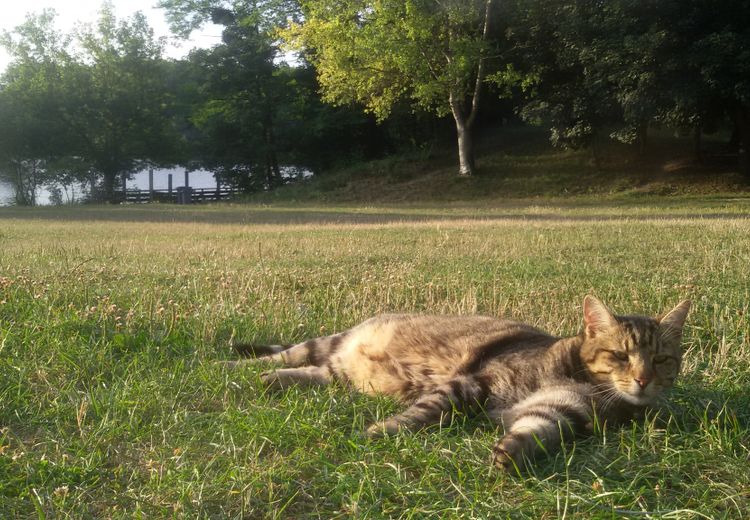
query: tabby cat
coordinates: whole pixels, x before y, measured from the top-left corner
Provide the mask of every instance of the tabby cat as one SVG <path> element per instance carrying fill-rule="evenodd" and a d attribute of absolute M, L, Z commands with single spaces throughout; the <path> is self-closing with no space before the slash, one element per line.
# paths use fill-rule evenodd
<path fill-rule="evenodd" d="M 557 338 L 524 323 L 481 316 L 382 315 L 368 320 L 355 327 L 334 335 L 313 339 L 291 346 L 236 346 L 239 352 L 261 359 L 280 362 L 287 367 L 262 374 L 263 383 L 275 389 L 294 385 L 325 385 L 335 379 L 363 392 L 389 394 L 408 406 L 403 412 L 368 427 L 367 435 L 375 436 L 447 422 L 456 409 L 466 412 L 483 410 L 491 419 L 503 425 L 506 434 L 493 447 L 492 464 L 504 470 L 541 451 L 552 452 L 564 441 L 591 431 L 594 420 L 618 423 L 636 418 L 673 384 L 680 368 L 682 327 L 691 303 L 685 300 L 661 318 L 613 315 L 600 301 L 589 295 L 583 301 L 584 329 L 577 337 Z M 228 361 L 230 367 L 255 360 Z"/>

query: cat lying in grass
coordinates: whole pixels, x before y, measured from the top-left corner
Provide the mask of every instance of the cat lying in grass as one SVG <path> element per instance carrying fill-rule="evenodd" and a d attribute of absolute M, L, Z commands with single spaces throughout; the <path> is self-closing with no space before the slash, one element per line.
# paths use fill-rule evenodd
<path fill-rule="evenodd" d="M 477 316 L 380 315 L 348 330 L 289 346 L 275 345 L 265 346 L 237 345 L 237 351 L 255 358 L 228 362 L 232 366 L 263 359 L 278 362 L 287 367 L 262 374 L 262 379 L 268 387 L 281 388 L 291 385 L 326 385 L 335 379 L 365 393 L 392 395 L 408 407 L 402 412 L 367 428 L 368 436 L 392 434 L 405 429 L 413 430 L 449 421 L 454 410 L 469 412 L 483 410 L 492 420 L 504 425 L 505 433 L 493 448 L 492 463 L 504 470 L 541 451 L 554 452 L 563 442 L 591 432 L 593 421 L 619 423 L 640 417 L 673 383 L 680 369 L 682 328 L 691 303 L 684 300 L 661 318 L 613 315 L 598 299 L 588 295 L 583 301 L 584 329 L 579 335 L 560 339 L 526 324 L 508 320 Z"/>

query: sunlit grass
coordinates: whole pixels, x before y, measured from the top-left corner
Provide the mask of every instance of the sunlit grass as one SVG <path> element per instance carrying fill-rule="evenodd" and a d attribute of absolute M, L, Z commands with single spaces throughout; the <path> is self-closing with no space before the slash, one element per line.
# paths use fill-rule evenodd
<path fill-rule="evenodd" d="M 324 208 L 222 206 L 189 208 L 165 207 L 0 210 L 0 517 L 119 517 L 146 516 L 280 518 L 368 518 L 613 517 L 629 515 L 675 518 L 744 517 L 750 507 L 750 336 L 750 225 L 748 201 L 711 198 L 667 200 L 653 198 L 597 204 L 594 200 L 512 202 L 499 206 Z M 370 421 L 398 410 L 391 400 L 357 395 L 340 386 L 266 394 L 254 369 L 229 373 L 212 362 L 231 356 L 227 345 L 232 338 L 288 342 L 346 328 L 378 312 L 479 313 L 515 317 L 560 335 L 578 332 L 582 297 L 593 292 L 619 312 L 657 313 L 688 297 L 695 302 L 686 328 L 684 373 L 666 412 L 630 429 L 608 429 L 552 459 L 535 464 L 524 476 L 499 475 L 488 466 L 489 450 L 499 432 L 480 419 L 460 417 L 448 428 L 370 442 L 358 435 Z"/>

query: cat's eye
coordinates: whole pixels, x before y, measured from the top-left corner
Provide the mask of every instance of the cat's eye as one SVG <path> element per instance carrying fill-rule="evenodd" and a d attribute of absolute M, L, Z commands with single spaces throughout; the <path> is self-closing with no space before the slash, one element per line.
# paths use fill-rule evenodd
<path fill-rule="evenodd" d="M 629 355 L 626 352 L 617 350 L 619 351 L 611 351 L 614 356 L 614 357 L 621 361 L 626 361 L 629 359 Z"/>
<path fill-rule="evenodd" d="M 661 355 L 659 356 L 655 356 L 653 359 L 653 363 L 655 363 L 657 364 L 666 362 L 669 358 L 670 357 L 665 355 Z"/>

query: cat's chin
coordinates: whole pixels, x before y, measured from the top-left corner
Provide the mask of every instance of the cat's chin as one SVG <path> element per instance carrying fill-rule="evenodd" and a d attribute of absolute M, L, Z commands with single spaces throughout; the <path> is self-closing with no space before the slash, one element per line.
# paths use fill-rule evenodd
<path fill-rule="evenodd" d="M 639 395 L 635 395 L 626 391 L 619 390 L 619 396 L 625 401 L 630 404 L 641 406 L 645 406 L 653 403 L 654 398 L 644 393 L 640 393 Z"/>

